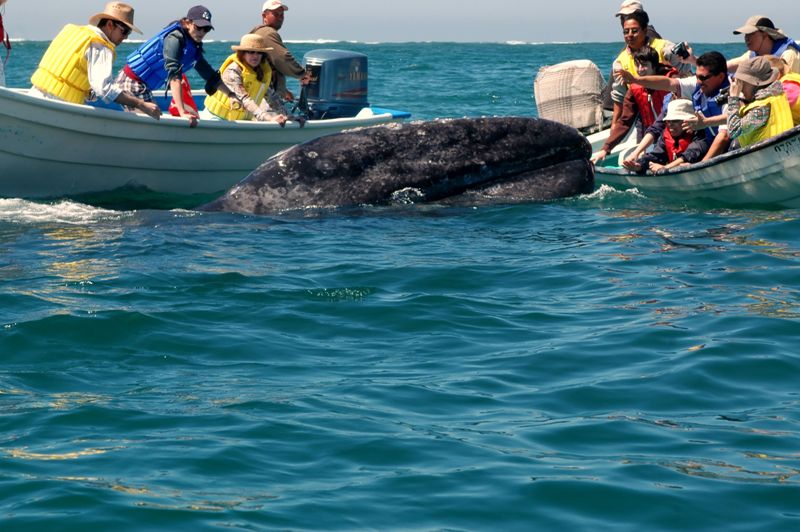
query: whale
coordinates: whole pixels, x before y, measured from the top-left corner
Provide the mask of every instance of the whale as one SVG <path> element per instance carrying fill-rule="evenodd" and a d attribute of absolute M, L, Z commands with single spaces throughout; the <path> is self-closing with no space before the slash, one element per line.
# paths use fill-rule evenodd
<path fill-rule="evenodd" d="M 241 181 L 215 200 L 199 207 L 200 211 L 220 211 L 254 214 L 271 214 L 300 209 L 322 209 L 396 204 L 437 203 L 448 205 L 470 205 L 550 201 L 593 192 L 594 168 L 590 162 L 591 150 L 589 142 L 574 128 L 549 120 L 525 117 L 485 117 L 444 119 L 396 123 L 353 129 L 317 138 L 289 148 L 266 160 Z"/>

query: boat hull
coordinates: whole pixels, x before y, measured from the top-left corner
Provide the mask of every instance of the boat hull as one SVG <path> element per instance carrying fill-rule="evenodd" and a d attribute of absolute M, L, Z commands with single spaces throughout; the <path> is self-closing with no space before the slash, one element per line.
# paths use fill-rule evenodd
<path fill-rule="evenodd" d="M 598 185 L 605 184 L 624 189 L 635 188 L 650 197 L 683 200 L 693 199 L 714 201 L 730 205 L 773 205 L 800 209 L 800 126 L 778 136 L 743 149 L 727 153 L 705 162 L 683 167 L 658 175 L 642 175 L 632 174 L 623 169 L 598 166 L 596 170 L 596 181 Z"/>
<path fill-rule="evenodd" d="M 185 120 L 166 115 L 159 121 L 140 115 L 31 97 L 24 90 L 0 88 L 0 197 L 41 198 L 63 197 L 111 190 L 130 185 L 147 187 L 150 191 L 177 194 L 210 194 L 227 190 L 270 156 L 293 145 L 350 128 L 404 120 L 407 114 L 388 111 L 363 117 L 310 121 L 302 128 L 291 122 L 282 128 L 276 123 L 204 121 L 196 128 L 189 128 Z"/>

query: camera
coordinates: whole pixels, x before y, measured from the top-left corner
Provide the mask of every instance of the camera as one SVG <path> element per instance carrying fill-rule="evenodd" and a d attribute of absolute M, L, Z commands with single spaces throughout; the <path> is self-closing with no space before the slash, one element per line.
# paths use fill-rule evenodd
<path fill-rule="evenodd" d="M 678 55 L 680 58 L 685 59 L 689 57 L 689 52 L 687 46 L 685 42 L 681 42 L 676 44 L 672 47 L 672 53 Z"/>
<path fill-rule="evenodd" d="M 728 103 L 728 100 L 730 91 L 730 87 L 726 87 L 721 89 L 718 95 L 714 99 L 715 103 L 719 106 L 723 106 Z"/>

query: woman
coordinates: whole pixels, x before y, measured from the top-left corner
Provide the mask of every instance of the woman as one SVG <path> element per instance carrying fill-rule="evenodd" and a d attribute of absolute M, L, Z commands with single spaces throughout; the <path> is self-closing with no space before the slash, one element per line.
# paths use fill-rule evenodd
<path fill-rule="evenodd" d="M 0 12 L 0 42 L 5 49 L 5 53 L 0 55 L 0 86 L 5 86 L 6 84 L 4 71 L 6 62 L 7 63 L 11 48 L 9 36 L 5 31 L 3 21 L 2 12 Z M 0 9 L 4 9 L 5 0 L 0 0 Z"/>
<path fill-rule="evenodd" d="M 190 127 L 196 127 L 198 118 L 183 103 L 181 85 L 182 75 L 193 67 L 206 82 L 206 91 L 212 95 L 217 89 L 230 96 L 230 90 L 223 84 L 218 72 L 212 68 L 203 56 L 202 41 L 209 31 L 213 30 L 210 11 L 202 6 L 193 6 L 188 12 L 186 16 L 163 29 L 160 33 L 143 44 L 128 57 L 126 65 L 115 82 L 124 90 L 146 101 L 153 102 L 152 92 L 167 85 L 181 117 L 188 119 Z"/>
<path fill-rule="evenodd" d="M 241 38 L 240 45 L 230 47 L 235 53 L 229 56 L 221 65 L 222 80 L 234 95 L 233 99 L 219 92 L 205 98 L 205 110 L 211 117 L 226 120 L 251 120 L 277 122 L 283 127 L 288 119 L 282 105 L 273 101 L 273 107 L 280 112 L 272 112 L 267 102 L 272 71 L 265 53 L 273 49 L 266 46 L 265 38 L 255 34 L 247 34 Z"/>
<path fill-rule="evenodd" d="M 793 127 L 792 113 L 781 82 L 779 78 L 780 72 L 771 66 L 770 61 L 761 55 L 744 61 L 737 69 L 735 81 L 731 85 L 728 106 L 728 130 L 730 138 L 739 140 L 739 145 L 743 148 L 775 136 Z"/>
<path fill-rule="evenodd" d="M 612 124 L 610 134 L 602 149 L 593 156 L 591 160 L 595 164 L 604 160 L 614 147 L 626 137 L 630 129 L 638 118 L 642 126 L 638 133 L 638 140 L 642 141 L 642 133 L 653 124 L 661 113 L 665 99 L 670 91 L 649 89 L 637 84 L 632 84 L 624 98 L 619 119 Z M 656 50 L 649 46 L 643 46 L 633 54 L 638 76 L 648 76 L 655 75 L 671 77 L 677 77 L 678 71 L 672 67 L 659 62 L 659 56 Z"/>

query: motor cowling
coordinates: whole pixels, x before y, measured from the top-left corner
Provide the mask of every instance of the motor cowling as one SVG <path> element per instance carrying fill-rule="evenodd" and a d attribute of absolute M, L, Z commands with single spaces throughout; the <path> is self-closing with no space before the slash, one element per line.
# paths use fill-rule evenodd
<path fill-rule="evenodd" d="M 326 49 L 308 51 L 303 58 L 304 67 L 311 72 L 311 82 L 305 87 L 310 119 L 317 119 L 355 117 L 364 107 L 369 107 L 368 96 L 368 70 L 367 55 L 344 50 Z"/>

